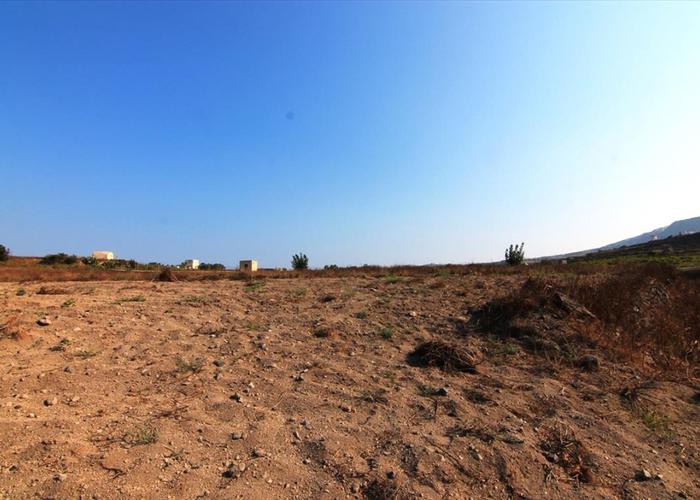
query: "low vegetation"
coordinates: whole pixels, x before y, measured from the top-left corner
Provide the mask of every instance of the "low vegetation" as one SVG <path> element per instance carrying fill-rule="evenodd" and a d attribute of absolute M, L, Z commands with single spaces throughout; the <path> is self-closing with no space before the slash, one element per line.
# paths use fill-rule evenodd
<path fill-rule="evenodd" d="M 293 270 L 307 270 L 309 266 L 309 260 L 307 256 L 302 253 L 297 254 L 293 255 L 291 263 Z"/>
<path fill-rule="evenodd" d="M 47 255 L 41 259 L 40 264 L 47 265 L 75 265 L 78 261 L 78 257 L 74 255 L 70 255 L 63 253 L 59 253 L 55 254 L 51 254 Z"/>
<path fill-rule="evenodd" d="M 509 265 L 515 266 L 523 263 L 524 259 L 524 242 L 519 245 L 521 246 L 511 244 L 505 251 L 505 262 Z"/>
<path fill-rule="evenodd" d="M 9 248 L 5 247 L 4 245 L 0 245 L 0 261 L 5 261 L 9 260 L 10 252 Z"/>
<path fill-rule="evenodd" d="M 197 268 L 200 270 L 206 270 L 221 271 L 226 269 L 225 265 L 224 265 L 220 263 L 200 263 L 199 267 Z"/>

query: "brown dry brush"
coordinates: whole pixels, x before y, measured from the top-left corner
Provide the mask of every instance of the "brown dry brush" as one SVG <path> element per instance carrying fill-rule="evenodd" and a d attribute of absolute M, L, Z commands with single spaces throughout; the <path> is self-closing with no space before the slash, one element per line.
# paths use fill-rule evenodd
<path fill-rule="evenodd" d="M 562 467 L 567 474 L 572 478 L 580 482 L 593 483 L 593 474 L 591 469 L 593 464 L 591 456 L 584 446 L 574 435 L 572 430 L 566 427 L 560 425 L 549 429 L 544 438 L 540 444 L 540 448 L 547 460 Z"/>
<path fill-rule="evenodd" d="M 26 338 L 27 334 L 21 328 L 19 322 L 19 316 L 13 316 L 5 320 L 0 321 L 0 339 L 5 338 L 9 338 L 15 340 L 22 340 Z"/>
<path fill-rule="evenodd" d="M 543 351 L 557 351 L 570 358 L 580 349 L 602 347 L 609 353 L 643 366 L 650 360 L 657 369 L 671 371 L 680 367 L 697 368 L 700 357 L 700 281 L 686 277 L 670 267 L 657 264 L 619 266 L 604 274 L 537 277 L 529 277 L 521 288 L 506 296 L 492 301 L 472 314 L 472 320 L 478 328 L 501 336 L 519 339 L 524 346 Z"/>
<path fill-rule="evenodd" d="M 642 361 L 645 356 L 649 358 L 661 369 L 672 370 L 681 366 L 697 368 L 700 358 L 700 280 L 690 279 L 669 266 L 656 264 L 621 267 L 610 276 L 599 282 L 579 277 L 569 281 L 566 286 L 568 293 L 587 307 L 603 323 L 596 340 L 599 344 L 610 347 L 627 358 Z"/>
<path fill-rule="evenodd" d="M 439 341 L 428 341 L 420 344 L 409 354 L 409 360 L 416 364 L 423 366 L 432 366 L 440 368 L 446 371 L 457 371 L 469 373 L 477 373 L 476 365 L 478 364 L 476 355 L 461 345 Z"/>

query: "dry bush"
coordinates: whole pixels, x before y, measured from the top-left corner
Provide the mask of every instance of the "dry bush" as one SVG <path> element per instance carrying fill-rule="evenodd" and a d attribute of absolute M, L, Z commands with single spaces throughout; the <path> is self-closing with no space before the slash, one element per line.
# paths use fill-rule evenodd
<path fill-rule="evenodd" d="M 602 321 L 604 326 L 596 340 L 600 344 L 611 347 L 632 359 L 638 359 L 642 356 L 649 356 L 658 367 L 672 369 L 680 364 L 696 367 L 700 359 L 700 281 L 689 279 L 667 265 L 649 264 L 640 266 L 625 266 L 601 281 L 578 278 L 573 279 L 566 285 L 570 294 L 584 304 Z"/>
<path fill-rule="evenodd" d="M 457 371 L 471 373 L 477 373 L 476 366 L 478 364 L 475 354 L 461 345 L 437 341 L 429 341 L 419 344 L 409 355 L 409 361 L 421 366 L 432 366 L 440 368 L 446 371 Z"/>
<path fill-rule="evenodd" d="M 540 448 L 548 461 L 560 465 L 570 477 L 579 481 L 589 483 L 593 482 L 593 476 L 591 470 L 591 456 L 579 440 L 576 439 L 571 429 L 562 426 L 558 426 L 549 430 L 540 444 Z"/>
<path fill-rule="evenodd" d="M 15 340 L 22 340 L 26 338 L 27 334 L 20 328 L 18 316 L 13 316 L 4 321 L 0 323 L 0 339 L 5 338 L 9 338 Z"/>
<path fill-rule="evenodd" d="M 68 294 L 69 292 L 68 290 L 56 287 L 49 287 L 43 286 L 39 288 L 39 289 L 36 293 L 39 295 L 59 295 Z"/>
<path fill-rule="evenodd" d="M 173 282 L 178 281 L 177 277 L 176 277 L 174 272 L 169 268 L 166 268 L 161 271 L 158 275 L 156 279 L 157 281 L 164 282 Z"/>
<path fill-rule="evenodd" d="M 695 281 L 680 274 L 670 267 L 657 264 L 619 266 L 598 275 L 577 275 L 538 277 L 529 277 L 521 288 L 506 296 L 492 301 L 472 314 L 472 323 L 483 330 L 505 337 L 513 337 L 532 350 L 559 354 L 573 363 L 581 349 L 598 346 L 623 359 L 643 365 L 653 361 L 655 367 L 671 371 L 680 366 L 695 367 L 700 360 L 700 281 Z"/>
<path fill-rule="evenodd" d="M 365 485 L 362 491 L 363 497 L 367 500 L 392 500 L 404 498 L 399 487 L 394 482 L 384 479 L 374 479 Z"/>

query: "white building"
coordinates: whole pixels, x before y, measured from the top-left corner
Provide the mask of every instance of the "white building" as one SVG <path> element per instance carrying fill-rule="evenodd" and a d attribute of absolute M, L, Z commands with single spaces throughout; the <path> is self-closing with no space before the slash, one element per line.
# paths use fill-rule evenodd
<path fill-rule="evenodd" d="M 113 260 L 114 256 L 113 252 L 109 251 L 93 251 L 92 253 L 92 257 L 97 260 Z"/>
<path fill-rule="evenodd" d="M 196 259 L 191 259 L 184 261 L 184 262 L 182 267 L 186 269 L 198 269 L 200 265 L 200 261 Z"/>
<path fill-rule="evenodd" d="M 256 260 L 241 260 L 239 265 L 239 269 L 242 271 L 254 272 L 258 270 L 258 264 Z"/>

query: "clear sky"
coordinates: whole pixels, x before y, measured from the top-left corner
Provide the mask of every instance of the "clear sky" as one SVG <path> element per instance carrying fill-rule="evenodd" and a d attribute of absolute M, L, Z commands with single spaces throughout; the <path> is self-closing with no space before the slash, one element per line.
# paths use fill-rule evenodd
<path fill-rule="evenodd" d="M 292 254 L 303 250 L 313 265 L 458 263 L 501 259 L 508 243 L 525 241 L 527 256 L 561 253 L 599 246 L 700 213 L 700 3 L 413 3 L 63 2 L 1 2 L 0 7 L 0 241 L 18 255 L 42 255 L 55 252 L 86 254 L 96 249 L 114 250 L 119 257 L 174 263 L 190 258 L 233 265 L 241 258 L 257 258 L 263 267 L 288 266 Z"/>

